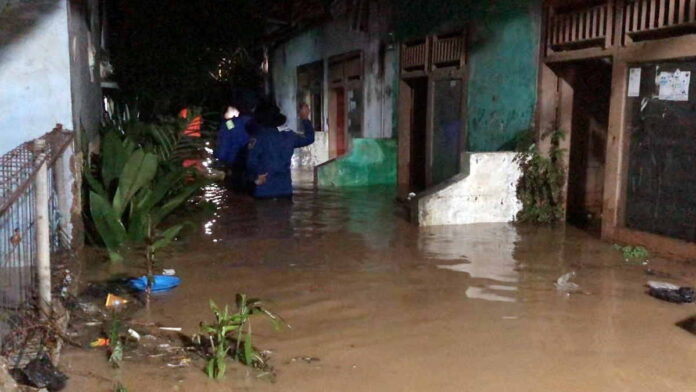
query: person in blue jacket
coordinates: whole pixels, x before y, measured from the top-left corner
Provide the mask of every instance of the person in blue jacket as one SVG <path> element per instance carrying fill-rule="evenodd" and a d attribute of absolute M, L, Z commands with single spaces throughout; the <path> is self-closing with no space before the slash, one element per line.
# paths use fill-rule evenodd
<path fill-rule="evenodd" d="M 266 104 L 256 109 L 255 117 L 256 129 L 248 144 L 248 151 L 247 167 L 248 173 L 254 184 L 252 195 L 256 198 L 262 199 L 291 198 L 293 190 L 290 166 L 294 149 L 308 146 L 314 142 L 314 130 L 308 119 L 309 110 L 299 112 L 305 133 L 300 134 L 284 127 L 286 118 L 275 105 Z"/>
<path fill-rule="evenodd" d="M 245 174 L 246 166 L 246 148 L 249 141 L 249 130 L 252 126 L 253 118 L 250 111 L 243 105 L 239 105 L 239 110 L 234 106 L 229 106 L 224 114 L 223 119 L 218 129 L 217 141 L 214 156 L 225 168 L 227 182 L 234 190 L 243 191 L 246 187 L 246 178 Z"/>

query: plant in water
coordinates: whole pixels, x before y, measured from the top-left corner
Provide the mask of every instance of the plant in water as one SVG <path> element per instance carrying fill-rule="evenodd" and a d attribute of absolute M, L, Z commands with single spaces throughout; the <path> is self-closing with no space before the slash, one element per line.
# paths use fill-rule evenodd
<path fill-rule="evenodd" d="M 631 245 L 623 246 L 615 244 L 613 248 L 621 252 L 625 260 L 644 260 L 650 257 L 650 253 L 642 246 L 629 246 Z"/>
<path fill-rule="evenodd" d="M 563 219 L 564 213 L 562 196 L 565 179 L 565 171 L 562 164 L 564 150 L 560 148 L 560 142 L 565 136 L 561 130 L 555 130 L 543 136 L 550 137 L 550 146 L 548 156 L 543 156 L 539 151 L 537 145 L 533 144 L 525 151 L 518 153 L 515 159 L 521 167 L 522 174 L 519 180 L 517 188 L 517 195 L 522 204 L 522 208 L 516 219 L 521 222 L 546 223 L 553 223 Z"/>
<path fill-rule="evenodd" d="M 113 392 L 128 392 L 127 388 L 120 383 L 117 383 L 114 387 Z"/>
<path fill-rule="evenodd" d="M 264 315 L 273 325 L 277 329 L 285 323 L 279 316 L 266 309 L 262 301 L 257 299 L 249 299 L 243 294 L 236 294 L 236 304 L 238 309 L 236 313 L 230 313 L 227 305 L 221 311 L 211 299 L 209 305 L 215 317 L 215 322 L 211 324 L 201 324 L 201 331 L 204 335 L 198 338 L 200 344 L 210 344 L 209 357 L 205 369 L 206 374 L 211 378 L 220 379 L 224 376 L 226 369 L 226 359 L 228 355 L 245 365 L 254 367 L 267 371 L 271 370 L 266 358 L 253 347 L 252 340 L 252 333 L 251 316 L 258 314 Z"/>
<path fill-rule="evenodd" d="M 119 368 L 123 358 L 123 343 L 120 338 L 121 323 L 119 319 L 115 317 L 115 312 L 114 317 L 111 323 L 109 333 L 109 351 L 108 349 L 109 361 L 114 368 Z"/>

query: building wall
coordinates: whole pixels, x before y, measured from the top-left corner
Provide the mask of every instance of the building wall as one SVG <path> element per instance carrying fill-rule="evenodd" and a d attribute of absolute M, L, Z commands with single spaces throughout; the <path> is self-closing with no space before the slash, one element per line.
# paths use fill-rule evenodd
<path fill-rule="evenodd" d="M 297 87 L 297 67 L 302 65 L 320 60 L 324 60 L 323 129 L 328 130 L 328 95 L 329 89 L 327 81 L 328 57 L 362 49 L 363 55 L 363 103 L 364 107 L 362 129 L 364 138 L 391 138 L 394 134 L 394 116 L 398 70 L 398 60 L 396 45 L 385 44 L 387 15 L 383 3 L 373 3 L 371 7 L 369 32 L 361 32 L 350 29 L 348 18 L 342 17 L 299 35 L 284 43 L 274 51 L 271 59 L 274 91 L 276 101 L 288 118 L 288 124 L 292 127 L 296 127 Z M 316 156 L 328 158 L 328 151 L 319 150 L 328 147 L 327 143 L 314 146 Z M 321 163 L 321 159 L 312 159 L 304 158 L 303 161 Z"/>
<path fill-rule="evenodd" d="M 85 136 L 87 140 L 93 140 L 101 123 L 103 110 L 100 71 L 100 57 L 99 52 L 101 37 L 101 30 L 98 0 L 69 0 L 70 4 L 68 16 L 68 27 L 70 43 L 70 66 L 72 111 L 74 128 L 78 133 L 79 137 Z"/>
<path fill-rule="evenodd" d="M 467 107 L 468 151 L 478 152 L 489 151 L 510 150 L 514 148 L 514 140 L 520 133 L 532 129 L 536 102 L 541 16 L 541 1 L 535 0 L 512 7 L 509 2 L 503 7 L 497 8 L 493 6 L 482 12 L 481 17 L 473 20 L 470 33 L 468 56 L 468 100 Z"/>
<path fill-rule="evenodd" d="M 22 143 L 42 135 L 52 129 L 56 123 L 62 123 L 66 129 L 73 129 L 71 105 L 70 62 L 68 47 L 68 23 L 66 1 L 30 0 L 8 6 L 0 15 L 0 129 L 0 154 L 7 152 Z"/>

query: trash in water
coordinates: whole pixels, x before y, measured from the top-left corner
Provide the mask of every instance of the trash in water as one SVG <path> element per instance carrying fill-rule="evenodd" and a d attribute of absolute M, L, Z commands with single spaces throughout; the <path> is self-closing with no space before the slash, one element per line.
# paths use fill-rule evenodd
<path fill-rule="evenodd" d="M 647 284 L 649 288 L 648 293 L 651 296 L 658 299 L 674 303 L 693 303 L 696 299 L 696 293 L 692 287 L 681 287 L 670 283 L 654 281 L 649 281 Z"/>
<path fill-rule="evenodd" d="M 574 293 L 580 291 L 580 286 L 575 283 L 570 281 L 570 280 L 574 278 L 576 274 L 573 270 L 559 277 L 555 283 L 555 286 L 557 290 L 567 293 Z"/>
<path fill-rule="evenodd" d="M 185 357 L 184 358 L 180 358 L 177 362 L 169 363 L 167 363 L 167 367 L 174 368 L 187 367 L 191 365 L 191 358 Z"/>
<path fill-rule="evenodd" d="M 159 329 L 163 331 L 176 332 L 181 332 L 182 330 L 182 328 L 180 327 L 159 327 Z"/>
<path fill-rule="evenodd" d="M 297 357 L 291 358 L 290 362 L 304 361 L 305 362 L 309 364 L 320 361 L 320 359 L 316 357 L 306 356 L 299 356 Z"/>
<path fill-rule="evenodd" d="M 99 338 L 90 343 L 90 347 L 95 348 L 100 347 L 104 347 L 108 346 L 109 342 L 109 339 L 105 338 Z"/>
<path fill-rule="evenodd" d="M 172 289 L 176 287 L 180 284 L 180 279 L 175 276 L 157 275 L 153 275 L 153 281 L 151 287 L 152 292 L 158 292 L 167 291 Z M 141 291 L 146 291 L 148 284 L 148 279 L 145 275 L 141 277 L 129 280 L 130 287 L 136 290 Z"/>
<path fill-rule="evenodd" d="M 693 316 L 686 319 L 676 323 L 676 325 L 694 335 L 696 335 L 696 316 Z"/>
<path fill-rule="evenodd" d="M 110 308 L 119 308 L 129 302 L 126 299 L 110 293 L 107 296 L 105 303 L 105 307 Z"/>
<path fill-rule="evenodd" d="M 681 287 L 671 283 L 655 281 L 648 281 L 647 283 L 648 287 L 655 289 L 662 290 L 677 290 Z"/>
<path fill-rule="evenodd" d="M 66 386 L 67 376 L 56 368 L 44 352 L 40 356 L 32 360 L 22 370 L 16 369 L 13 373 L 19 382 L 28 385 L 38 388 L 45 388 L 51 392 L 60 391 Z"/>
<path fill-rule="evenodd" d="M 162 275 L 167 276 L 172 276 L 176 275 L 176 273 L 175 269 L 163 269 L 162 274 Z"/>
<path fill-rule="evenodd" d="M 141 337 L 139 333 L 138 332 L 134 330 L 129 328 L 127 331 L 129 335 L 130 336 L 136 340 L 136 341 L 140 341 Z"/>

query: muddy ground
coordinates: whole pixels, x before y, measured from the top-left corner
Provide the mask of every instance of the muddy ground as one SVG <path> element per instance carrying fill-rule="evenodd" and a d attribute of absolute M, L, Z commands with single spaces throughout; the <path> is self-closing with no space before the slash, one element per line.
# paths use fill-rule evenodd
<path fill-rule="evenodd" d="M 269 350 L 278 375 L 275 383 L 255 378 L 257 373 L 235 365 L 223 381 L 209 381 L 195 360 L 189 367 L 171 368 L 159 360 L 125 361 L 120 372 L 110 369 L 103 350 L 70 348 L 63 354 L 62 367 L 70 376 L 68 391 L 110 391 L 116 377 L 131 391 L 451 391 L 612 391 L 695 391 L 696 337 L 674 324 L 696 313 L 694 306 L 661 302 L 646 295 L 644 284 L 650 279 L 693 285 L 696 281 L 696 269 L 686 263 L 653 259 L 647 265 L 626 262 L 613 247 L 574 227 L 517 227 L 503 223 L 421 229 L 408 224 L 393 201 L 393 192 L 385 189 L 366 189 L 336 192 L 299 188 L 293 204 L 271 201 L 253 202 L 211 187 L 206 195 L 220 206 L 215 215 L 195 224 L 201 229 L 174 246 L 161 266 L 175 268 L 183 283 L 176 290 L 155 298 L 150 313 L 137 316 L 182 329 L 188 334 L 197 333 L 200 320 L 211 320 L 208 299 L 232 305 L 237 292 L 265 298 L 293 327 L 275 332 L 261 320 L 255 320 L 256 346 Z M 568 271 L 576 271 L 582 293 L 558 293 L 553 281 Z M 103 278 L 104 266 L 90 260 L 83 280 Z M 297 357 L 319 358 L 307 362 Z"/>

